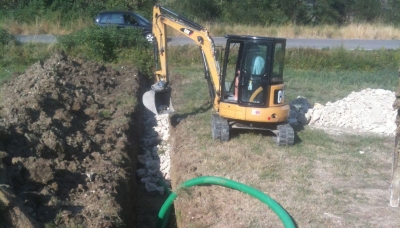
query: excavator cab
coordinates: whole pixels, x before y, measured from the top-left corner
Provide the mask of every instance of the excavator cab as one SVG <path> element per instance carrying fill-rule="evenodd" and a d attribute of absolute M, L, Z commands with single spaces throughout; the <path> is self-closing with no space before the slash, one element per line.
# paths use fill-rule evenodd
<path fill-rule="evenodd" d="M 270 104 L 268 93 L 270 85 L 279 84 L 283 83 L 282 74 L 283 76 L 283 70 L 285 47 L 285 39 L 276 38 L 239 36 L 227 35 L 227 42 L 223 66 L 222 79 L 221 85 L 223 85 L 222 92 L 223 102 L 236 103 L 242 106 L 261 107 L 267 107 L 276 104 L 284 104 L 284 94 L 282 90 L 279 95 L 275 97 L 274 104 Z"/>
<path fill-rule="evenodd" d="M 227 40 L 225 50 L 225 54 L 222 66 L 221 83 L 221 98 L 218 115 L 213 117 L 213 129 L 217 129 L 213 137 L 222 141 L 228 140 L 230 134 L 222 134 L 220 133 L 234 128 L 264 130 L 271 131 L 277 135 L 277 143 L 280 145 L 292 145 L 294 142 L 294 133 L 293 129 L 287 122 L 290 110 L 284 99 L 284 92 L 283 73 L 286 42 L 286 39 L 280 38 L 227 35 L 226 36 Z"/>

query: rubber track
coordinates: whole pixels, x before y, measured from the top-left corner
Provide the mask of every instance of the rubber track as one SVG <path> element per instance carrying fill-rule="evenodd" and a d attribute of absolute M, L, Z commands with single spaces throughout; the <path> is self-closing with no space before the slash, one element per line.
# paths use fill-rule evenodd
<path fill-rule="evenodd" d="M 294 143 L 294 138 L 295 136 L 293 128 L 288 124 L 284 124 L 286 125 L 278 125 L 278 131 L 277 140 L 277 144 L 280 146 L 286 146 L 293 145 Z"/>
<path fill-rule="evenodd" d="M 229 125 L 226 119 L 222 118 L 216 114 L 213 114 L 212 117 L 212 136 L 214 140 L 218 139 L 222 142 L 230 140 L 229 139 Z"/>

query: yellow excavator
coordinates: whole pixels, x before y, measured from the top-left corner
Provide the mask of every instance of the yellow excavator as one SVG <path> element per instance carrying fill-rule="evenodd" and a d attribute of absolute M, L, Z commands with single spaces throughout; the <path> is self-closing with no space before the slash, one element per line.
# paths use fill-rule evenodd
<path fill-rule="evenodd" d="M 289 105 L 285 104 L 284 95 L 283 70 L 285 53 L 286 39 L 278 38 L 250 36 L 226 35 L 226 43 L 224 56 L 219 56 L 213 40 L 206 28 L 160 5 L 154 5 L 152 29 L 154 37 L 156 68 L 155 75 L 156 83 L 152 85 L 150 90 L 143 95 L 143 105 L 156 115 L 174 112 L 171 100 L 171 88 L 169 84 L 167 57 L 167 26 L 179 32 L 192 40 L 199 46 L 204 65 L 205 77 L 208 84 L 209 93 L 216 113 L 212 115 L 212 137 L 221 141 L 228 141 L 231 129 L 243 129 L 267 130 L 276 134 L 276 141 L 278 145 L 292 145 L 294 141 L 294 130 L 288 123 L 288 119 L 290 110 Z M 222 61 L 222 68 L 218 63 Z"/>

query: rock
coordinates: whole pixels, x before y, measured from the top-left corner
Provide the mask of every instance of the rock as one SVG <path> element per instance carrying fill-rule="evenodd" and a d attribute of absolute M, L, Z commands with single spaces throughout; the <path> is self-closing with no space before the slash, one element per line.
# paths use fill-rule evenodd
<path fill-rule="evenodd" d="M 0 205 L 4 208 L 9 208 L 12 204 L 13 201 L 15 197 L 14 194 L 13 194 L 9 191 L 7 186 L 5 185 L 0 185 Z"/>
<path fill-rule="evenodd" d="M 150 112 L 144 109 L 143 117 L 143 121 L 145 129 L 145 133 L 142 140 L 143 153 L 137 157 L 139 163 L 143 166 L 135 172 L 141 178 L 141 182 L 145 184 L 147 191 L 157 191 L 161 194 L 164 194 L 164 188 L 157 186 L 157 183 L 166 179 L 168 183 L 170 176 L 170 167 L 169 146 L 168 142 L 169 136 L 169 115 L 159 115 L 155 116 Z M 157 154 L 161 151 L 161 155 Z"/>
<path fill-rule="evenodd" d="M 290 109 L 289 119 L 288 120 L 289 124 L 295 125 L 299 124 L 302 125 L 306 125 L 308 122 L 309 118 L 306 117 L 306 114 L 310 108 L 311 107 L 307 99 L 299 96 L 299 97 L 289 103 Z"/>

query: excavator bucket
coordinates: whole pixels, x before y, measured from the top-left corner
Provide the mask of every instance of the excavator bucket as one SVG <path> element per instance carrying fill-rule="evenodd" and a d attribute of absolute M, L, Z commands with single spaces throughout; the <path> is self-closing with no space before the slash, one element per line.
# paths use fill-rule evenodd
<path fill-rule="evenodd" d="M 142 101 L 145 107 L 156 115 L 173 113 L 174 111 L 171 100 L 171 89 L 169 89 L 161 91 L 157 91 L 152 89 L 147 92 L 145 92 L 142 98 Z"/>

